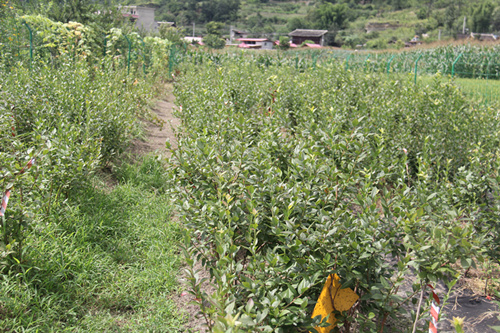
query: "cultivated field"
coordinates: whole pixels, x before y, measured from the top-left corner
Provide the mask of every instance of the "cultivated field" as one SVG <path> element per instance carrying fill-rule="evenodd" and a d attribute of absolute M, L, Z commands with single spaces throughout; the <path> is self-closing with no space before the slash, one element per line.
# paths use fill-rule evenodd
<path fill-rule="evenodd" d="M 442 281 L 450 288 L 473 267 L 498 267 L 499 152 L 498 109 L 472 103 L 452 83 L 437 76 L 424 85 L 414 85 L 412 76 L 393 78 L 383 74 L 346 71 L 343 64 L 323 62 L 299 71 L 293 62 L 274 62 L 263 57 L 226 57 L 221 55 L 185 67 L 175 87 L 176 101 L 183 124 L 177 150 L 173 152 L 170 169 L 171 185 L 180 199 L 177 208 L 186 229 L 187 257 L 200 262 L 210 272 L 217 291 L 210 296 L 204 293 L 193 270 L 192 290 L 209 325 L 216 331 L 305 331 L 318 324 L 321 318 L 309 318 L 328 273 L 338 273 L 343 287 L 351 287 L 361 298 L 349 311 L 334 314 L 343 330 L 363 332 L 405 328 L 410 329 L 418 313 L 427 319 L 430 299 L 425 296 L 421 311 L 416 305 L 430 284 L 436 286 Z M 493 295 L 499 286 L 489 283 L 484 292 Z M 414 283 L 408 290 L 403 287 L 409 280 Z M 439 296 L 446 300 L 446 291 Z"/>

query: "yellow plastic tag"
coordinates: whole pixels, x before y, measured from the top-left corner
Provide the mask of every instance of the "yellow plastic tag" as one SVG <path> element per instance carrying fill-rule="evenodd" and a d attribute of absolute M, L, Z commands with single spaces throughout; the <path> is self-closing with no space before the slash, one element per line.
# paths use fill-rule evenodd
<path fill-rule="evenodd" d="M 349 310 L 360 297 L 350 288 L 341 289 L 340 279 L 337 274 L 332 274 L 328 276 L 313 312 L 312 319 L 320 314 L 322 319 L 330 315 L 327 321 L 330 325 L 326 327 L 314 327 L 320 333 L 328 333 L 336 326 L 336 319 L 332 312 L 336 310 L 341 312 Z"/>

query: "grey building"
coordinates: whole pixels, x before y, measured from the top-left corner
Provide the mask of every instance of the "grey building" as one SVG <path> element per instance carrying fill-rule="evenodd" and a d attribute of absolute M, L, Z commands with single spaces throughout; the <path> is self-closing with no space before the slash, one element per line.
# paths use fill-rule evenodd
<path fill-rule="evenodd" d="M 122 15 L 126 18 L 130 19 L 130 21 L 134 22 L 136 27 L 140 30 L 148 31 L 152 31 L 156 32 L 158 29 L 158 24 L 155 20 L 155 8 L 146 7 L 138 6 L 122 6 L 121 9 Z"/>

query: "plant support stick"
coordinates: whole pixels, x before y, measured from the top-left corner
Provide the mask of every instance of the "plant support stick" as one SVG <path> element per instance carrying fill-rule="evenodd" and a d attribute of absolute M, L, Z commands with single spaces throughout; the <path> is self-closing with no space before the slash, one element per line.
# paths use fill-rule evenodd
<path fill-rule="evenodd" d="M 424 293 L 424 285 L 422 282 L 421 289 L 421 293 L 418 305 L 417 310 L 415 321 L 413 327 L 412 333 L 414 333 L 416 332 L 416 328 L 420 312 L 421 305 Z"/>

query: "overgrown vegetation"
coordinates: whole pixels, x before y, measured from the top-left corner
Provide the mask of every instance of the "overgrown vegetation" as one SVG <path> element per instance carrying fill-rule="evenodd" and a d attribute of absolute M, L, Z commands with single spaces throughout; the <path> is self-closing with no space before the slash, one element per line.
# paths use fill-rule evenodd
<path fill-rule="evenodd" d="M 63 24 L 38 15 L 20 17 L 14 6 L 3 0 L 0 4 L 0 46 L 2 53 L 0 60 L 0 186 L 1 196 L 10 200 L 2 208 L 0 232 L 0 326 L 2 331 L 13 332 L 108 331 L 121 330 L 167 332 L 182 331 L 182 316 L 168 295 L 176 288 L 178 260 L 175 245 L 179 239 L 178 225 L 169 221 L 170 199 L 165 192 L 166 178 L 163 163 L 158 157 L 149 156 L 134 166 L 123 155 L 130 141 L 142 133 L 141 120 L 155 120 L 148 108 L 163 80 L 168 74 L 169 42 L 158 38 L 145 38 L 143 45 L 149 46 L 148 59 L 131 52 L 129 68 L 121 55 L 128 54 L 123 47 L 124 38 L 120 29 L 111 29 L 105 44 L 96 42 L 98 34 L 93 28 L 74 22 Z M 25 46 L 30 44 L 27 26 L 31 27 L 34 37 L 33 58 Z M 137 46 L 141 40 L 137 34 L 128 34 L 129 40 Z M 148 73 L 142 69 L 147 60 Z"/>
<path fill-rule="evenodd" d="M 17 252 L 3 259 L 4 264 L 1 275 L 0 325 L 5 332 L 59 332 L 64 330 L 77 331 L 132 331 L 183 332 L 182 325 L 183 318 L 169 296 L 176 289 L 179 260 L 176 251 L 178 224 L 169 222 L 170 208 L 170 199 L 162 189 L 164 174 L 162 163 L 152 156 L 144 159 L 136 166 L 125 164 L 115 172 L 120 181 L 113 190 L 96 178 L 85 178 L 79 186 L 68 191 L 66 200 L 55 200 L 50 214 L 32 219 L 29 230 L 25 229 L 25 246 L 21 255 Z M 11 217 L 11 205 L 16 205 L 17 198 L 11 198 L 6 216 Z"/>
<path fill-rule="evenodd" d="M 211 295 L 204 294 L 196 274 L 192 272 L 192 292 L 198 300 L 209 325 L 215 332 L 263 331 L 267 332 L 308 331 L 321 320 L 309 317 L 327 275 L 334 272 L 340 275 L 342 287 L 352 287 L 361 298 L 350 311 L 335 314 L 343 331 L 378 332 L 390 325 L 391 320 L 398 323 L 398 329 L 415 321 L 417 296 L 427 283 L 445 282 L 451 287 L 465 270 L 479 262 L 498 263 L 499 253 L 498 223 L 499 199 L 498 111 L 490 107 L 471 104 L 456 87 L 436 76 L 430 84 L 416 89 L 410 77 L 393 79 L 377 74 L 354 74 L 335 64 L 323 63 L 299 73 L 285 62 L 264 63 L 257 57 L 226 60 L 221 57 L 185 71 L 175 90 L 184 126 L 170 168 L 171 185 L 182 200 L 177 207 L 185 224 L 186 256 L 191 264 L 199 260 L 210 273 L 217 291 Z M 413 291 L 399 292 L 405 277 L 414 275 Z"/>

